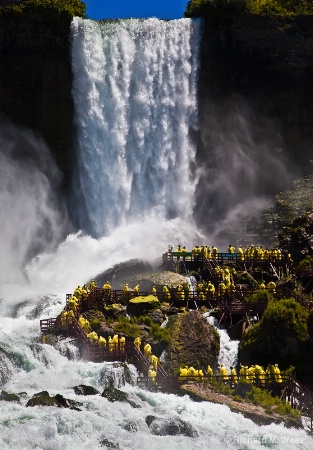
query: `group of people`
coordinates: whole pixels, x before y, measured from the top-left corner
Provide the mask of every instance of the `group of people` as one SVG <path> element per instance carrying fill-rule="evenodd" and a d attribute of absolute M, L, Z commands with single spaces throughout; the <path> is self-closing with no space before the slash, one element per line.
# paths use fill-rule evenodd
<path fill-rule="evenodd" d="M 267 382 L 283 383 L 283 379 L 278 364 L 269 364 L 265 371 L 262 366 L 258 365 L 245 366 L 240 363 L 240 369 L 238 375 L 235 367 L 230 367 L 229 371 L 223 363 L 219 370 L 219 378 L 224 382 L 233 385 L 237 384 L 239 380 L 246 380 L 252 383 L 260 384 L 260 383 L 264 384 Z M 206 378 L 212 380 L 217 377 L 214 373 L 210 365 L 208 365 L 205 375 L 202 369 L 196 370 L 193 366 L 189 367 L 185 366 L 180 368 L 179 381 L 189 380 L 198 381 L 202 381 Z"/>
<path fill-rule="evenodd" d="M 277 248 L 263 248 L 263 246 L 257 246 L 251 245 L 244 248 L 240 245 L 236 248 L 230 243 L 228 247 L 226 253 L 231 254 L 238 255 L 239 259 L 244 260 L 261 260 L 278 261 L 282 259 L 282 254 L 281 249 Z M 191 251 L 192 255 L 195 256 L 202 254 L 208 259 L 214 258 L 218 258 L 219 253 L 216 246 L 203 245 L 205 246 L 194 246 Z M 182 253 L 182 254 L 186 252 L 186 247 L 179 244 L 176 250 L 176 253 Z M 168 253 L 172 253 L 175 251 L 172 245 L 168 247 Z"/>

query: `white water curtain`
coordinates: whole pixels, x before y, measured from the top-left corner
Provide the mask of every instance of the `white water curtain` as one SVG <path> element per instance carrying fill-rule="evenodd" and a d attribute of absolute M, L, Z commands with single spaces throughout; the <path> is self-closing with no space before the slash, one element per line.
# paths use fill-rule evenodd
<path fill-rule="evenodd" d="M 76 114 L 78 161 L 77 173 L 74 177 L 74 193 L 76 209 L 85 208 L 77 218 L 79 227 L 98 237 L 106 234 L 117 226 L 154 214 L 163 218 L 181 217 L 185 219 L 192 214 L 196 181 L 191 171 L 195 155 L 195 146 L 191 143 L 189 129 L 197 127 L 197 106 L 196 91 L 200 30 L 200 22 L 184 19 L 167 22 L 154 19 L 99 22 L 75 18 L 72 24 L 72 61 L 74 76 L 73 92 Z"/>

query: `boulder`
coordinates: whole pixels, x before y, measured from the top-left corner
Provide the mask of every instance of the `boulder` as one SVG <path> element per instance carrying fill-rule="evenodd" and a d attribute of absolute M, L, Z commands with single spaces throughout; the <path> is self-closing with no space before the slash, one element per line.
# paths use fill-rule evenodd
<path fill-rule="evenodd" d="M 107 449 L 111 449 L 118 450 L 120 449 L 119 445 L 112 442 L 105 438 L 100 441 L 100 446 L 105 447 Z"/>
<path fill-rule="evenodd" d="M 184 421 L 179 418 L 168 418 L 164 419 L 151 416 L 146 417 L 146 422 L 149 427 L 151 434 L 159 436 L 165 436 L 169 435 L 172 436 L 176 436 L 180 435 L 189 437 L 194 438 L 198 436 L 197 432 L 191 425 Z"/>
<path fill-rule="evenodd" d="M 135 297 L 130 300 L 128 305 L 127 310 L 130 315 L 137 316 L 142 316 L 147 314 L 147 313 L 160 308 L 160 303 L 157 297 L 153 296 L 154 295 L 151 295 L 147 296 L 139 296 Z"/>
<path fill-rule="evenodd" d="M 111 402 L 115 402 L 116 401 L 129 403 L 132 407 L 136 408 L 140 408 L 140 406 L 138 405 L 130 399 L 129 398 L 128 394 L 122 391 L 111 386 L 110 386 L 106 388 L 105 388 L 101 395 Z"/>
<path fill-rule="evenodd" d="M 75 394 L 80 395 L 85 395 L 83 396 L 90 395 L 95 395 L 99 394 L 99 391 L 93 387 L 92 386 L 84 385 L 81 385 L 73 387 Z"/>

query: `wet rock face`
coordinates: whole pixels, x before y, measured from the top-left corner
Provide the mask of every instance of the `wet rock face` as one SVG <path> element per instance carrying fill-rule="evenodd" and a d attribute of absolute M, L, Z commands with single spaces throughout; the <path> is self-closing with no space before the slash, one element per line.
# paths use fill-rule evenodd
<path fill-rule="evenodd" d="M 219 337 L 216 331 L 198 311 L 192 311 L 185 314 L 170 317 L 168 325 L 171 335 L 171 340 L 166 350 L 165 363 L 167 370 L 171 373 L 179 368 L 182 364 L 196 368 L 206 367 L 209 363 L 212 368 L 216 368 L 219 351 Z"/>
<path fill-rule="evenodd" d="M 111 402 L 113 402 L 112 403 L 116 401 L 129 403 L 132 407 L 136 408 L 140 408 L 140 406 L 138 405 L 129 398 L 128 394 L 115 388 L 110 386 L 110 387 L 105 388 L 101 395 Z"/>
<path fill-rule="evenodd" d="M 71 17 L 59 15 L 49 11 L 49 15 L 43 13 L 13 14 L 0 16 L 0 119 L 6 118 L 14 123 L 38 132 L 47 143 L 52 152 L 59 167 L 66 175 L 70 173 L 72 164 L 73 102 L 71 95 L 72 78 L 69 35 L 70 31 Z M 64 186 L 69 179 L 64 178 Z"/>
<path fill-rule="evenodd" d="M 200 81 L 200 132 L 205 132 L 206 115 L 211 107 L 209 100 L 215 104 L 226 101 L 235 93 L 246 99 L 258 112 L 276 120 L 277 130 L 283 135 L 286 148 L 303 167 L 309 162 L 313 139 L 311 131 L 313 122 L 313 45 L 313 20 L 311 16 L 300 16 L 292 19 L 241 15 L 230 18 L 207 20 L 203 28 Z"/>
<path fill-rule="evenodd" d="M 91 386 L 85 385 L 78 385 L 80 386 L 75 386 L 74 389 L 75 394 L 80 395 L 85 395 L 83 396 L 90 395 L 95 395 L 99 394 L 99 391 Z"/>

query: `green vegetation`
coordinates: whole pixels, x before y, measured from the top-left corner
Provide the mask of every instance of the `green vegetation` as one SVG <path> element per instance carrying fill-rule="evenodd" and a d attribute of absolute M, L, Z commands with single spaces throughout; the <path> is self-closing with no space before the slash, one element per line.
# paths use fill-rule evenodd
<path fill-rule="evenodd" d="M 244 12 L 246 4 L 246 0 L 190 0 L 187 4 L 185 13 L 185 17 L 210 17 L 215 15 L 233 13 L 240 13 Z"/>
<path fill-rule="evenodd" d="M 249 296 L 245 297 L 245 301 L 250 303 L 259 302 L 264 302 L 268 301 L 273 300 L 273 296 L 267 289 L 263 289 L 256 292 L 256 293 Z"/>
<path fill-rule="evenodd" d="M 26 0 L 21 3 L 0 7 L 0 14 L 10 12 L 25 13 L 23 12 L 34 11 L 52 10 L 60 13 L 66 13 L 74 17 L 75 16 L 85 17 L 86 6 L 85 3 L 80 0 Z"/>
<path fill-rule="evenodd" d="M 284 400 L 279 399 L 278 397 L 274 397 L 267 391 L 254 386 L 252 386 L 251 390 L 247 392 L 245 400 L 257 405 L 259 405 L 263 407 L 267 413 L 277 413 L 282 415 L 291 417 L 296 419 L 300 418 L 300 411 L 292 409 L 291 405 Z"/>
<path fill-rule="evenodd" d="M 118 318 L 118 322 L 114 326 L 114 331 L 118 333 L 123 333 L 134 338 L 141 335 L 142 332 L 139 325 L 146 325 L 149 329 L 149 334 L 154 340 L 158 341 L 169 342 L 170 340 L 170 333 L 166 328 L 162 328 L 159 324 L 154 323 L 149 316 L 140 316 L 138 317 L 130 317 L 132 318 L 122 317 Z"/>
<path fill-rule="evenodd" d="M 310 255 L 306 255 L 304 259 L 300 261 L 299 265 L 298 263 L 298 268 L 300 269 L 304 269 L 309 267 L 313 267 L 313 259 Z"/>
<path fill-rule="evenodd" d="M 187 4 L 185 13 L 185 17 L 211 17 L 218 14 L 220 15 L 242 13 L 257 15 L 270 15 L 286 17 L 290 17 L 300 15 L 313 15 L 313 3 L 309 0 L 190 0 Z"/>
<path fill-rule="evenodd" d="M 247 12 L 251 14 L 260 15 L 272 15 L 285 16 L 308 15 L 313 15 L 313 6 L 311 0 L 247 0 L 246 7 Z"/>
<path fill-rule="evenodd" d="M 117 322 L 114 326 L 113 330 L 117 333 L 122 333 L 127 335 L 133 338 L 139 337 L 141 333 L 140 329 L 137 324 L 131 322 L 131 320 L 126 317 L 120 317 Z"/>
<path fill-rule="evenodd" d="M 294 220 L 313 210 L 313 176 L 306 176 L 306 177 L 293 181 L 293 188 L 287 191 L 282 192 L 277 195 L 273 207 L 263 213 L 264 220 L 271 224 L 273 231 L 281 230 L 284 226 L 288 225 Z M 294 238 L 299 230 L 295 229 L 294 232 Z"/>
<path fill-rule="evenodd" d="M 272 327 L 279 328 L 280 332 L 286 335 L 286 333 L 294 335 L 299 341 L 307 341 L 309 337 L 307 326 L 308 311 L 293 299 L 285 299 L 283 300 L 271 301 L 268 306 L 264 314 L 260 323 L 261 330 L 269 333 Z"/>
<path fill-rule="evenodd" d="M 306 370 L 307 363 L 302 360 L 310 340 L 309 312 L 293 299 L 283 299 L 281 300 L 271 300 L 262 318 L 259 323 L 252 326 L 243 337 L 239 349 L 239 360 L 245 363 L 254 364 L 256 360 L 260 364 L 266 366 L 269 362 L 276 363 L 285 368 L 290 367 L 291 364 L 297 367 L 297 372 L 302 373 Z"/>
<path fill-rule="evenodd" d="M 301 417 L 300 411 L 292 409 L 291 405 L 284 400 L 273 396 L 266 390 L 253 386 L 252 383 L 247 380 L 239 380 L 238 384 L 231 387 L 229 384 L 225 384 L 221 381 L 211 381 L 207 384 L 216 391 L 225 395 L 231 396 L 233 400 L 241 402 L 244 400 L 247 402 L 263 407 L 268 414 L 276 413 L 297 421 Z"/>

